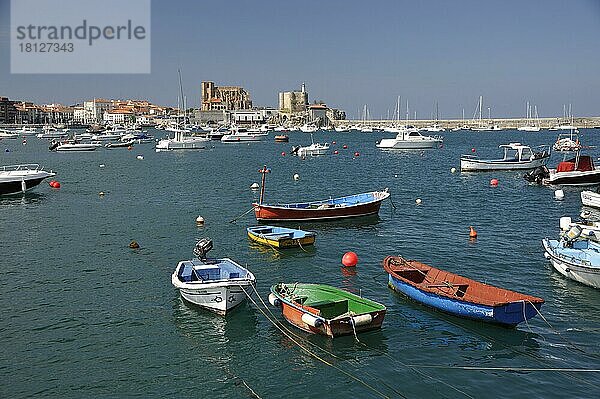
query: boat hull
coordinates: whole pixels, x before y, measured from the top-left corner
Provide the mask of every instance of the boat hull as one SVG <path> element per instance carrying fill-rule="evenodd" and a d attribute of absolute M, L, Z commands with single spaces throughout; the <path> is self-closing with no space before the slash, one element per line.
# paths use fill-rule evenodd
<path fill-rule="evenodd" d="M 18 181 L 0 182 L 0 195 L 6 195 L 17 194 L 25 192 L 32 189 L 40 184 L 43 180 L 50 176 L 42 177 L 24 180 L 25 184 L 25 191 L 23 188 L 22 181 Z"/>
<path fill-rule="evenodd" d="M 600 184 L 600 169 L 596 169 L 591 171 L 580 171 L 558 172 L 554 170 L 550 170 L 550 174 L 549 178 L 543 180 L 543 183 L 549 185 L 591 185 Z"/>
<path fill-rule="evenodd" d="M 253 241 L 267 246 L 282 249 L 300 247 L 311 245 L 315 244 L 315 235 L 311 234 L 301 238 L 296 238 L 288 237 L 276 239 L 270 239 L 267 237 L 248 231 L 247 233 L 249 238 Z"/>
<path fill-rule="evenodd" d="M 205 144 L 207 140 L 203 139 L 204 140 L 187 140 L 183 141 L 167 140 L 161 140 L 157 143 L 156 148 L 157 152 L 163 151 L 184 150 L 197 150 L 206 149 Z"/>
<path fill-rule="evenodd" d="M 334 207 L 318 209 L 294 208 L 290 207 L 262 205 L 253 203 L 255 216 L 258 221 L 298 221 L 321 220 L 331 220 L 355 217 L 373 215 L 378 214 L 382 201 L 390 195 L 388 194 L 373 202 L 351 206 Z"/>
<path fill-rule="evenodd" d="M 580 197 L 581 195 L 581 200 L 583 205 L 596 208 L 600 208 L 600 194 L 592 191 L 582 191 Z"/>
<path fill-rule="evenodd" d="M 546 164 L 549 157 L 548 155 L 547 157 L 535 159 L 530 161 L 514 161 L 492 160 L 483 160 L 463 157 L 460 161 L 460 165 L 461 171 L 486 171 L 509 170 L 522 170 L 533 169 Z"/>
<path fill-rule="evenodd" d="M 576 258 L 572 256 L 561 254 L 557 249 L 558 243 L 554 240 L 543 239 L 542 242 L 545 252 L 546 257 L 549 259 L 554 269 L 564 276 L 570 279 L 595 288 L 600 288 L 600 267 L 594 267 L 580 263 L 576 263 Z"/>
<path fill-rule="evenodd" d="M 184 288 L 179 289 L 181 297 L 185 300 L 191 303 L 220 315 L 225 315 L 234 308 L 244 302 L 247 296 L 240 286 L 241 285 L 232 285 L 213 287 L 208 286 L 204 287 L 200 287 L 196 289 Z"/>
<path fill-rule="evenodd" d="M 401 293 L 409 298 L 432 308 L 460 317 L 509 326 L 515 326 L 523 321 L 533 317 L 537 314 L 542 304 L 532 304 L 524 301 L 511 303 L 503 306 L 495 307 L 470 303 L 462 301 L 449 299 L 445 297 L 420 290 L 390 275 L 389 276 L 388 286 L 397 292 Z"/>
<path fill-rule="evenodd" d="M 429 149 L 436 148 L 443 143 L 443 141 L 434 139 L 430 140 L 418 140 L 412 141 L 406 140 L 406 141 L 394 139 L 382 139 L 376 146 L 382 149 L 401 149 L 406 150 L 425 149 Z"/>

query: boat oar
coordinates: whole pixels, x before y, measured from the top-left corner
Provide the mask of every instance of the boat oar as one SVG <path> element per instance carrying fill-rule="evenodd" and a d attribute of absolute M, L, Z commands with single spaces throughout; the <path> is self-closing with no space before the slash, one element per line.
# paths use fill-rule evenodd
<path fill-rule="evenodd" d="M 229 223 L 233 223 L 235 222 L 240 218 L 244 216 L 254 210 L 254 207 L 251 208 L 242 214 L 233 219 L 229 221 Z"/>

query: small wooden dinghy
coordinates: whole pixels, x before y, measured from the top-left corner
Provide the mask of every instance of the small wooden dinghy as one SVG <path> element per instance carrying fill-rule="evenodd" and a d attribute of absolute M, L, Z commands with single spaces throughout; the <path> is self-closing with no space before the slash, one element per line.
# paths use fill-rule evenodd
<path fill-rule="evenodd" d="M 283 315 L 288 322 L 301 329 L 310 333 L 326 335 L 330 337 L 352 334 L 373 329 L 380 328 L 385 316 L 386 306 L 376 302 L 328 285 L 296 283 L 290 284 L 280 283 L 271 287 L 271 292 L 269 296 L 269 302 L 276 307 L 280 307 Z"/>
<path fill-rule="evenodd" d="M 276 248 L 285 248 L 300 247 L 314 244 L 316 235 L 314 232 L 309 232 L 298 229 L 293 229 L 275 226 L 254 226 L 247 228 L 247 233 L 249 238 L 254 241 L 261 244 Z"/>
<path fill-rule="evenodd" d="M 496 287 L 441 270 L 413 260 L 406 260 L 398 256 L 387 256 L 383 262 L 383 267 L 389 275 L 388 286 L 416 301 L 437 309 L 457 316 L 510 326 L 514 326 L 537 315 L 540 308 L 544 301 L 543 299 Z"/>

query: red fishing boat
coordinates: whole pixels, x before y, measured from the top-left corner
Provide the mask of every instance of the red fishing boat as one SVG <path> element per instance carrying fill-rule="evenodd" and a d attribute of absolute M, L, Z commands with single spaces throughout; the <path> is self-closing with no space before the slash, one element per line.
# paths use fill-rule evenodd
<path fill-rule="evenodd" d="M 382 201 L 390 196 L 387 188 L 382 191 L 376 191 L 352 195 L 343 197 L 298 203 L 267 204 L 263 204 L 265 180 L 265 175 L 271 171 L 265 167 L 258 171 L 263 174 L 259 202 L 253 204 L 255 214 L 257 221 L 293 221 L 316 220 L 329 220 L 378 214 Z"/>

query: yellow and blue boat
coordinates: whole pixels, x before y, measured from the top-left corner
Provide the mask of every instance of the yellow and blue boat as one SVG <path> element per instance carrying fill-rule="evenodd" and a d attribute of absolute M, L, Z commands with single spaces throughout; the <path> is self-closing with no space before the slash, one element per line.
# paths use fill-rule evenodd
<path fill-rule="evenodd" d="M 247 230 L 248 237 L 255 242 L 275 248 L 283 248 L 302 247 L 306 245 L 313 245 L 315 241 L 316 235 L 314 232 L 309 232 L 298 229 L 293 229 L 275 226 L 264 226 L 258 226 L 248 227 Z"/>

